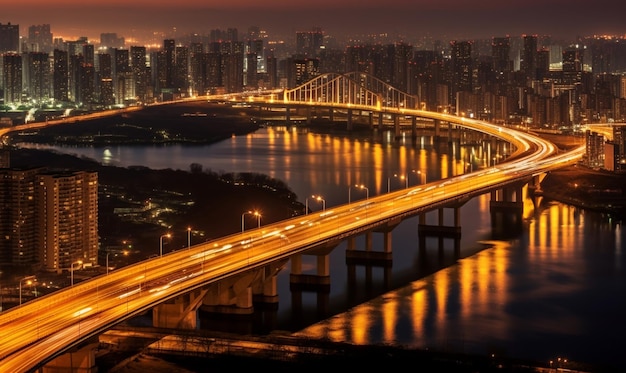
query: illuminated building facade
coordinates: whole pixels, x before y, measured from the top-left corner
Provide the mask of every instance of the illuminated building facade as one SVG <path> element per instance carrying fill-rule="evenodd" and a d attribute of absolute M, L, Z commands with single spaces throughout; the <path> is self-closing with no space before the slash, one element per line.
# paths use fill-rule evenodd
<path fill-rule="evenodd" d="M 37 234 L 41 269 L 59 273 L 70 268 L 73 262 L 80 261 L 85 264 L 96 264 L 98 248 L 98 177 L 96 172 L 77 171 L 79 172 L 44 172 L 37 174 L 36 178 L 37 224 L 39 233 Z"/>
<path fill-rule="evenodd" d="M 31 270 L 43 269 L 49 271 L 60 272 L 69 268 L 71 262 L 80 260 L 87 265 L 97 263 L 98 235 L 98 177 L 96 172 L 59 172 L 47 171 L 43 168 L 21 169 L 1 168 L 0 173 L 0 238 L 0 264 Z"/>

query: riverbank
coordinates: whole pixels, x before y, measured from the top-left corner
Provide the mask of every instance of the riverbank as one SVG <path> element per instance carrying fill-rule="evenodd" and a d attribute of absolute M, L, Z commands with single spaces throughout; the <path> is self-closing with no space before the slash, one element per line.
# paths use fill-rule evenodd
<path fill-rule="evenodd" d="M 626 174 L 621 174 L 605 170 L 593 169 L 580 164 L 576 164 L 552 171 L 547 174 L 541 185 L 541 194 L 544 198 L 574 206 L 607 214 L 619 221 L 626 219 Z M 574 136 L 541 134 L 541 136 L 553 142 L 562 150 L 566 151 L 584 144 L 584 137 Z"/>

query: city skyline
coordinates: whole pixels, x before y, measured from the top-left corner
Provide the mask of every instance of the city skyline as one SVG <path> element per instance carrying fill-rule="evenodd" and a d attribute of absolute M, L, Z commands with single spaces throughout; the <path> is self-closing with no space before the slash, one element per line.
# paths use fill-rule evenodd
<path fill-rule="evenodd" d="M 190 33 L 206 34 L 210 29 L 237 28 L 245 31 L 250 26 L 258 26 L 274 37 L 290 37 L 297 31 L 305 31 L 317 26 L 333 37 L 385 33 L 391 36 L 404 35 L 409 39 L 427 36 L 444 39 L 481 39 L 505 35 L 537 34 L 569 39 L 590 35 L 626 35 L 626 27 L 621 20 L 618 0 L 598 0 L 591 7 L 588 2 L 555 0 L 548 4 L 536 0 L 528 1 L 498 2 L 494 1 L 464 2 L 458 0 L 422 1 L 395 0 L 383 2 L 348 0 L 340 2 L 322 0 L 312 4 L 274 0 L 259 3 L 243 0 L 224 2 L 192 0 L 180 0 L 173 5 L 165 0 L 138 0 L 131 3 L 122 0 L 96 1 L 85 4 L 76 0 L 63 0 L 52 3 L 40 0 L 26 0 L 18 3 L 3 5 L 3 16 L 0 22 L 20 25 L 20 34 L 25 34 L 29 25 L 50 24 L 54 36 L 70 40 L 83 36 L 96 41 L 101 33 L 115 32 L 131 41 L 143 42 L 152 35 L 173 37 Z"/>

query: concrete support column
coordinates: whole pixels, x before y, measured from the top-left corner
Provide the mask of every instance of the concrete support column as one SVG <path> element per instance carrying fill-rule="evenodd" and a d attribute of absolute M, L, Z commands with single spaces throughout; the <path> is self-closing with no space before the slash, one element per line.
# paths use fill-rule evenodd
<path fill-rule="evenodd" d="M 400 116 L 397 114 L 392 114 L 393 116 L 394 128 L 394 132 L 395 138 L 397 138 L 401 137 L 400 122 Z"/>
<path fill-rule="evenodd" d="M 291 273 L 297 275 L 302 274 L 302 255 L 300 254 L 296 254 L 298 255 L 293 255 L 291 258 Z"/>
<path fill-rule="evenodd" d="M 383 129 L 383 113 L 381 112 L 379 112 L 378 121 L 378 128 L 381 132 Z"/>
<path fill-rule="evenodd" d="M 311 124 L 312 118 L 312 109 L 311 107 L 307 107 L 306 110 L 306 124 L 309 125 Z"/>
<path fill-rule="evenodd" d="M 411 133 L 412 138 L 417 138 L 417 117 L 413 116 L 412 115 Z"/>
<path fill-rule="evenodd" d="M 384 236 L 384 246 L 383 251 L 387 253 L 390 253 L 392 250 L 392 232 L 390 231 L 385 231 L 387 232 L 383 232 Z"/>
<path fill-rule="evenodd" d="M 88 373 L 98 373 L 98 368 L 96 364 L 95 352 L 99 345 L 98 341 L 88 344 L 79 348 L 75 348 L 57 357 L 43 366 L 38 372 L 45 373 L 52 373 L 67 372 L 71 373 L 75 372 Z"/>
<path fill-rule="evenodd" d="M 367 231 L 365 235 L 365 250 L 367 251 L 371 251 L 372 249 L 372 233 L 371 231 Z"/>
<path fill-rule="evenodd" d="M 329 119 L 332 123 L 334 120 L 334 110 L 331 106 L 329 109 Z"/>
<path fill-rule="evenodd" d="M 352 236 L 347 239 L 347 250 L 355 250 L 356 248 L 356 240 L 354 236 Z"/>
<path fill-rule="evenodd" d="M 458 207 L 454 207 L 454 225 L 455 227 L 459 227 L 461 226 L 460 217 L 460 208 Z"/>
<path fill-rule="evenodd" d="M 318 255 L 317 258 L 317 275 L 320 276 L 330 276 L 329 261 L 330 263 L 329 256 L 330 255 Z"/>
<path fill-rule="evenodd" d="M 285 121 L 287 125 L 290 123 L 290 108 L 291 107 L 287 106 L 285 108 Z"/>
<path fill-rule="evenodd" d="M 374 129 L 374 117 L 373 112 L 369 112 L 368 124 L 369 124 L 370 129 Z"/>
<path fill-rule="evenodd" d="M 352 122 L 353 120 L 352 115 L 353 117 L 353 113 L 352 109 L 348 109 L 347 114 L 347 130 L 350 131 L 353 129 L 353 124 Z"/>

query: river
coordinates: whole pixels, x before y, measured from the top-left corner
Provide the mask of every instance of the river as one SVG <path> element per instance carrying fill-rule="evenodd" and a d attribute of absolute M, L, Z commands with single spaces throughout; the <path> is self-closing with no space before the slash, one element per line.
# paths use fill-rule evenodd
<path fill-rule="evenodd" d="M 461 207 L 462 232 L 459 256 L 454 256 L 453 242 L 446 241 L 441 252 L 437 240 L 428 238 L 425 256 L 420 255 L 418 247 L 417 218 L 406 219 L 393 230 L 393 254 L 391 268 L 358 267 L 352 272 L 347 269 L 344 242 L 330 253 L 331 288 L 323 302 L 317 293 L 301 293 L 301 307 L 293 301 L 289 283 L 289 265 L 278 274 L 279 304 L 272 328 L 296 332 L 300 335 L 364 344 L 390 344 L 482 354 L 494 353 L 543 361 L 561 358 L 593 364 L 610 364 L 621 370 L 626 369 L 621 354 L 626 337 L 626 282 L 625 235 L 622 224 L 602 214 L 583 210 L 565 204 L 544 202 L 535 210 L 531 201 L 526 198 L 523 229 L 492 231 L 488 194 L 473 199 Z M 283 180 L 314 211 L 378 194 L 480 169 L 498 162 L 509 150 L 505 144 L 486 143 L 481 146 L 461 146 L 457 143 L 435 143 L 428 137 L 394 139 L 389 133 L 358 137 L 322 134 L 286 127 L 267 127 L 246 136 L 238 136 L 212 145 L 200 146 L 112 146 L 104 148 L 52 147 L 28 144 L 24 147 L 51 148 L 66 153 L 93 158 L 105 164 L 120 166 L 141 165 L 156 169 L 170 168 L 188 170 L 192 162 L 217 172 L 258 172 Z M 315 271 L 315 259 L 304 259 L 304 271 Z M 374 233 L 374 247 L 382 246 L 382 235 Z M 434 224 L 438 216 L 434 212 L 427 214 L 427 222 Z M 447 212 L 443 220 L 450 225 L 451 217 Z M 359 236 L 356 244 L 363 246 L 365 240 Z"/>

